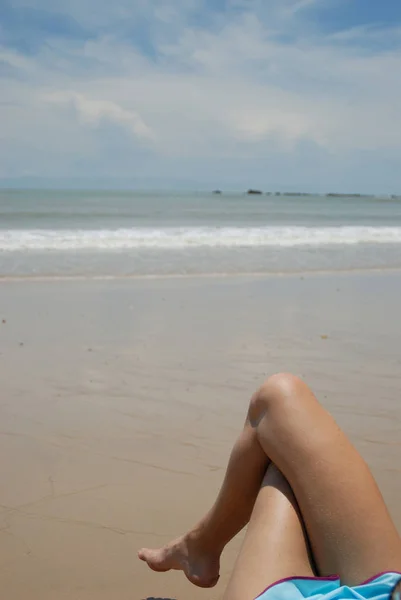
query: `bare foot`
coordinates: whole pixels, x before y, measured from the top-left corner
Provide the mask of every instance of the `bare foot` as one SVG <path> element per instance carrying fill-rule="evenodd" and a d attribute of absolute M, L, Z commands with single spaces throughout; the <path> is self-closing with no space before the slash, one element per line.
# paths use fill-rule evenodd
<path fill-rule="evenodd" d="M 138 552 L 138 556 L 142 561 L 146 562 L 151 569 L 158 572 L 165 572 L 171 570 L 182 570 L 190 582 L 199 587 L 208 588 L 215 586 L 219 578 L 220 560 L 220 553 L 213 555 L 200 550 L 199 545 L 189 534 L 178 539 L 159 549 L 142 549 Z"/>

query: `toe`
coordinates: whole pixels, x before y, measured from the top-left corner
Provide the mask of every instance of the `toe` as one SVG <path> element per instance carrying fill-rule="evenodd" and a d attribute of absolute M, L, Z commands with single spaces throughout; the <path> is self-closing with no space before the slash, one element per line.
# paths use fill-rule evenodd
<path fill-rule="evenodd" d="M 140 549 L 137 553 L 140 560 L 145 561 L 147 560 L 147 556 L 148 550 L 144 549 Z"/>
<path fill-rule="evenodd" d="M 170 570 L 170 568 L 163 553 L 160 550 L 142 549 L 138 553 L 138 557 L 143 561 L 147 563 L 150 568 L 155 571 L 162 572 Z"/>

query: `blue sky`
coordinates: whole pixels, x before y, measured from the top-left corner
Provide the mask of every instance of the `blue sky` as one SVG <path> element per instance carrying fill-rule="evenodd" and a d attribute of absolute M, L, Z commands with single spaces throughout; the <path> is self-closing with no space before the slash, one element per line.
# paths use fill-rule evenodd
<path fill-rule="evenodd" d="M 399 102 L 401 95 L 401 4 L 400 0 L 181 0 L 0 0 L 0 185 L 68 185 L 169 188 L 178 187 L 241 189 L 251 186 L 273 189 L 327 191 L 401 192 L 401 125 Z"/>

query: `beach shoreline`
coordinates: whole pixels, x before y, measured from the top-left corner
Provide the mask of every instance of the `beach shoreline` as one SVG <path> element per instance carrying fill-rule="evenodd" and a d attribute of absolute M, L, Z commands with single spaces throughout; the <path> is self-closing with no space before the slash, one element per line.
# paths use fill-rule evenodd
<path fill-rule="evenodd" d="M 0 275 L 0 283 L 11 283 L 15 282 L 28 283 L 74 282 L 119 281 L 163 280 L 220 279 L 235 279 L 239 280 L 244 279 L 261 279 L 295 277 L 312 277 L 336 275 L 348 276 L 357 275 L 378 275 L 401 274 L 401 267 L 396 266 L 392 267 L 354 267 L 333 269 L 293 270 L 279 272 L 271 271 L 225 272 L 169 273 L 150 273 L 103 275 L 80 275 L 76 274 L 68 275 Z"/>

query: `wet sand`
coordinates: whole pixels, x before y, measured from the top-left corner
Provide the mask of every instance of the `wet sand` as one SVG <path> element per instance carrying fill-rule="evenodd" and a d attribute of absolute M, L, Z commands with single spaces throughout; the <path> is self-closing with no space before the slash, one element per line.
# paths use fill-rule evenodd
<path fill-rule="evenodd" d="M 140 600 L 151 598 L 219 600 L 241 540 L 234 540 L 224 555 L 221 583 L 210 591 L 194 589 L 179 573 L 156 575 L 136 559 L 136 550 L 143 545 L 159 546 L 191 526 L 213 501 L 223 474 L 230 447 L 242 424 L 249 395 L 268 374 L 286 369 L 303 376 L 346 431 L 372 467 L 400 532 L 401 466 L 400 460 L 401 392 L 400 316 L 401 276 L 394 274 L 222 278 L 0 283 L 0 586 L 9 600 Z"/>

